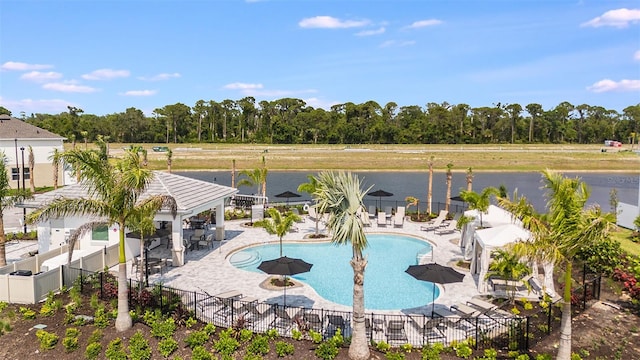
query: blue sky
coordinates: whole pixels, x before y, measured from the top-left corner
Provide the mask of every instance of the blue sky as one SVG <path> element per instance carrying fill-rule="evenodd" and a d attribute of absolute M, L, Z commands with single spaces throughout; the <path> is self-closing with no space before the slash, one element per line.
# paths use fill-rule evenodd
<path fill-rule="evenodd" d="M 640 5 L 639 1 L 593 0 L 576 1 L 554 0 L 523 1 L 517 0 L 434 0 L 314 1 L 310 0 L 198 1 L 58 1 L 2 0 L 0 4 L 0 104 L 14 113 L 62 113 L 70 105 L 98 115 L 122 112 L 133 106 L 150 115 L 155 108 L 180 102 L 192 107 L 197 100 L 238 100 L 246 96 L 269 101 L 284 97 L 302 98 L 309 106 L 326 108 L 338 103 L 376 101 L 382 106 L 391 100 L 401 106 L 444 102 L 481 107 L 500 103 L 539 103 L 548 110 L 562 102 L 595 105 L 619 111 L 640 102 Z"/>

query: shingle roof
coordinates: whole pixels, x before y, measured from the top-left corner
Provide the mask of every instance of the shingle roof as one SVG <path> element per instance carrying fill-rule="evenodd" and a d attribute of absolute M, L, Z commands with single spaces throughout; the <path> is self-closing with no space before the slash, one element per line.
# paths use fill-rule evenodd
<path fill-rule="evenodd" d="M 11 117 L 7 115 L 0 115 L 0 139 L 66 139 L 61 136 L 27 123 L 19 119 Z"/>
<path fill-rule="evenodd" d="M 237 189 L 169 173 L 158 171 L 154 171 L 154 178 L 141 198 L 142 199 L 152 195 L 167 194 L 173 196 L 177 203 L 178 207 L 178 212 L 187 212 L 192 209 L 204 206 L 219 199 L 229 197 L 238 192 Z M 25 202 L 23 206 L 31 208 L 37 208 L 59 197 L 73 198 L 88 197 L 88 192 L 86 186 L 82 184 L 73 184 L 42 194 L 38 195 L 33 199 Z"/>

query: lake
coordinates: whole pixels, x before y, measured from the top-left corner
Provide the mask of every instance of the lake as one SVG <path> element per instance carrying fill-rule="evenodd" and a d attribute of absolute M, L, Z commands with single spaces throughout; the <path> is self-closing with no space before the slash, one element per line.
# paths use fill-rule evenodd
<path fill-rule="evenodd" d="M 366 196 L 364 200 L 367 205 L 382 201 L 383 206 L 406 206 L 405 198 L 409 196 L 417 197 L 420 201 L 421 212 L 425 210 L 428 187 L 428 172 L 373 172 L 353 172 L 360 177 L 364 189 L 371 187 L 371 191 L 381 189 L 393 193 L 391 197 L 381 198 Z M 604 211 L 611 211 L 610 200 L 610 191 L 616 188 L 618 200 L 636 205 L 638 198 L 639 176 L 633 173 L 568 173 L 564 174 L 571 177 L 579 177 L 588 184 L 591 190 L 590 204 L 600 204 Z M 474 172 L 473 190 L 479 192 L 485 187 L 505 185 L 509 194 L 517 189 L 520 195 L 525 195 L 538 211 L 543 211 L 546 201 L 542 187 L 541 174 L 537 172 L 520 172 L 516 173 L 502 172 Z M 287 199 L 274 198 L 274 195 L 287 191 L 299 193 L 302 197 L 289 199 L 296 202 L 310 200 L 309 194 L 297 192 L 298 185 L 307 182 L 307 174 L 315 175 L 319 172 L 283 172 L 269 171 L 267 178 L 267 195 L 271 202 L 283 202 Z M 192 172 L 173 172 L 180 175 L 228 186 L 231 186 L 231 171 L 194 171 Z M 444 203 L 446 195 L 446 174 L 442 172 L 435 172 L 433 178 L 433 212 L 437 202 Z M 453 173 L 451 196 L 456 196 L 461 189 L 466 189 L 466 173 Z M 238 191 L 242 194 L 258 194 L 258 187 L 241 186 Z M 243 177 L 236 173 L 236 183 Z M 453 200 L 452 206 L 462 204 Z"/>

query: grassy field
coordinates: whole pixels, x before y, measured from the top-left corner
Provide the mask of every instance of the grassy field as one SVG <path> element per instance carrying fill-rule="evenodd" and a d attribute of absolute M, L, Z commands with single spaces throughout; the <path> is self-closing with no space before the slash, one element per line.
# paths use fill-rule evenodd
<path fill-rule="evenodd" d="M 621 243 L 621 248 L 626 252 L 631 255 L 640 256 L 640 244 L 634 242 L 630 240 L 631 230 L 620 228 L 611 234 L 612 239 L 616 240 Z"/>
<path fill-rule="evenodd" d="M 609 171 L 640 172 L 640 155 L 627 149 L 619 151 L 607 147 L 604 153 L 601 145 L 296 145 L 222 144 L 142 144 L 148 150 L 149 166 L 153 169 L 166 169 L 166 153 L 151 151 L 152 146 L 169 146 L 173 151 L 172 170 L 230 170 L 234 159 L 238 170 L 255 168 L 261 166 L 262 157 L 266 159 L 267 168 L 272 171 L 297 171 L 331 169 L 339 170 L 380 171 L 418 171 L 427 169 L 429 159 L 433 157 L 435 171 L 444 171 L 449 163 L 453 164 L 453 171 L 465 171 L 470 167 L 475 171 L 539 171 L 546 168 L 568 171 Z M 110 154 L 118 157 L 129 144 L 110 144 Z"/>

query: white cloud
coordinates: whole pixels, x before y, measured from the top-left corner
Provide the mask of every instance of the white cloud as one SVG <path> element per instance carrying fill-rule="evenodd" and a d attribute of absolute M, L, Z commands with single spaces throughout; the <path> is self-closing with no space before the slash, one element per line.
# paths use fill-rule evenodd
<path fill-rule="evenodd" d="M 381 49 L 382 48 L 391 47 L 402 47 L 415 45 L 416 42 L 412 40 L 402 41 L 393 40 L 389 40 L 380 44 Z"/>
<path fill-rule="evenodd" d="M 127 77 L 131 74 L 128 70 L 99 69 L 87 74 L 82 75 L 82 78 L 89 80 L 110 80 L 108 79 Z"/>
<path fill-rule="evenodd" d="M 26 80 L 37 82 L 42 82 L 56 80 L 62 78 L 62 74 L 57 72 L 47 72 L 31 71 L 31 72 L 23 74 L 20 78 Z"/>
<path fill-rule="evenodd" d="M 340 103 L 341 102 L 333 101 L 328 101 L 317 98 L 315 97 L 311 97 L 313 98 L 309 98 L 303 99 L 307 105 L 317 109 L 321 108 L 326 110 L 330 110 L 332 106 Z"/>
<path fill-rule="evenodd" d="M 612 10 L 606 12 L 602 15 L 588 21 L 580 25 L 586 27 L 593 27 L 610 26 L 619 28 L 623 28 L 627 27 L 631 24 L 640 23 L 640 9 L 629 9 L 624 8 L 620 9 Z"/>
<path fill-rule="evenodd" d="M 443 23 L 441 20 L 433 19 L 426 19 L 428 20 L 423 20 L 417 21 L 408 26 L 407 27 L 407 28 L 412 29 L 414 29 L 426 27 L 439 25 Z"/>
<path fill-rule="evenodd" d="M 377 35 L 385 33 L 386 30 L 385 27 L 380 27 L 379 29 L 371 30 L 366 30 L 356 33 L 356 36 L 368 36 Z"/>
<path fill-rule="evenodd" d="M 624 79 L 617 82 L 609 79 L 603 79 L 586 88 L 589 90 L 596 93 L 615 91 L 621 92 L 632 91 L 636 91 L 640 90 L 640 80 L 632 80 Z"/>
<path fill-rule="evenodd" d="M 35 64 L 31 64 L 20 62 L 16 62 L 8 61 L 1 65 L 0 69 L 5 70 L 19 71 L 40 70 L 46 69 L 53 68 L 53 65 Z"/>
<path fill-rule="evenodd" d="M 42 86 L 43 90 L 44 89 L 63 92 L 86 93 L 90 93 L 98 91 L 98 89 L 87 86 L 75 84 L 76 83 L 47 83 Z"/>
<path fill-rule="evenodd" d="M 128 96 L 151 96 L 156 94 L 158 92 L 155 90 L 130 90 L 132 91 L 127 91 L 121 94 L 121 95 Z"/>
<path fill-rule="evenodd" d="M 634 60 L 639 61 L 640 61 L 640 50 L 639 50 L 635 52 L 634 55 Z"/>
<path fill-rule="evenodd" d="M 264 85 L 260 84 L 252 84 L 236 82 L 237 83 L 231 83 L 224 86 L 225 89 L 238 90 L 262 89 Z"/>
<path fill-rule="evenodd" d="M 56 113 L 66 111 L 68 106 L 78 106 L 70 102 L 60 99 L 22 99 L 18 100 L 6 99 L 0 97 L 0 105 L 12 111 L 14 116 L 18 116 L 19 112 L 23 111 L 28 114 L 35 113 Z"/>
<path fill-rule="evenodd" d="M 360 27 L 365 26 L 369 24 L 369 20 L 362 20 L 358 21 L 352 20 L 342 20 L 329 16 L 317 16 L 310 18 L 305 18 L 299 22 L 299 26 L 303 28 L 326 28 L 330 29 L 349 28 Z"/>
<path fill-rule="evenodd" d="M 180 78 L 182 74 L 178 73 L 160 73 L 162 74 L 158 74 L 151 77 L 140 77 L 137 79 L 148 81 L 161 81 L 170 79 L 175 78 Z"/>

